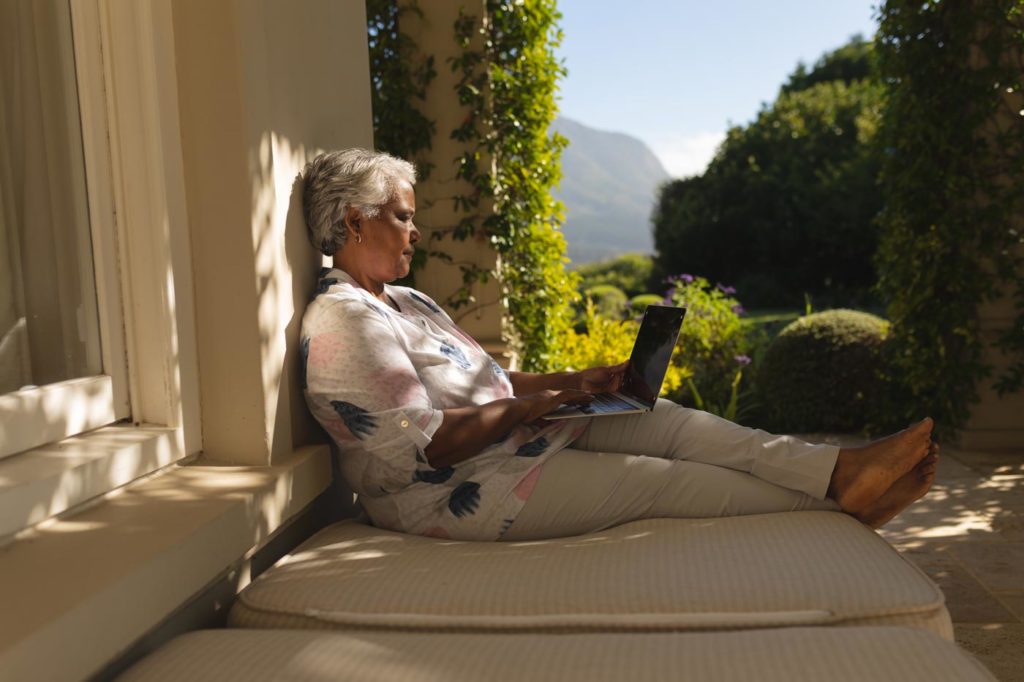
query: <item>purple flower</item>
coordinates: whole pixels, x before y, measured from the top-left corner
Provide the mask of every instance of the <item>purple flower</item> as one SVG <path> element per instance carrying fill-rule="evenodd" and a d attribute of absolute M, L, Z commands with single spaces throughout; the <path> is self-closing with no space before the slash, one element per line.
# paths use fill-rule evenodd
<path fill-rule="evenodd" d="M 687 283 L 692 283 L 696 279 L 692 275 L 684 273 L 684 274 L 679 275 L 678 279 Z"/>
<path fill-rule="evenodd" d="M 751 362 L 751 358 L 746 355 L 735 355 L 734 359 L 738 365 L 743 366 L 748 366 Z"/>
<path fill-rule="evenodd" d="M 727 295 L 733 295 L 736 293 L 736 289 L 730 286 L 726 286 L 720 283 L 715 284 L 719 290 L 723 293 Z"/>
<path fill-rule="evenodd" d="M 744 314 L 745 310 L 742 305 L 736 304 L 731 307 L 732 312 L 740 316 Z"/>

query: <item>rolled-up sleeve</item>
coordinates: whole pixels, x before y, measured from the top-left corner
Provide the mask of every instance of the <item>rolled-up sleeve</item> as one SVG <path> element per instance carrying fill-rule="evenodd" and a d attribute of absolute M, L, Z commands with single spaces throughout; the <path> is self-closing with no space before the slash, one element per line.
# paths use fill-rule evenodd
<path fill-rule="evenodd" d="M 328 303 L 318 316 L 318 322 L 303 341 L 306 376 L 306 397 L 314 415 L 339 446 L 343 473 L 357 492 L 370 495 L 395 492 L 415 481 L 417 471 L 428 467 L 423 453 L 443 420 L 443 411 L 434 408 L 409 356 L 390 320 L 380 311 L 359 302 L 340 301 Z"/>

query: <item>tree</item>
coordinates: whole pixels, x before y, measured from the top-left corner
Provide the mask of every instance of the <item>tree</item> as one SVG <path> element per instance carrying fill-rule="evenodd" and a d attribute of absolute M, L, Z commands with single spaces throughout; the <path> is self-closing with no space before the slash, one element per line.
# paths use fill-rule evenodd
<path fill-rule="evenodd" d="M 732 127 L 704 175 L 669 182 L 663 187 L 653 216 L 656 251 L 655 277 L 687 272 L 737 286 L 745 303 L 754 306 L 802 306 L 805 292 L 824 304 L 862 305 L 869 300 L 875 277 L 871 259 L 878 239 L 873 221 L 881 205 L 876 181 L 880 157 L 874 140 L 880 113 L 882 87 L 871 74 L 870 44 L 857 37 L 851 43 L 823 57 L 809 73 L 802 64 L 782 87 L 775 103 L 763 106 L 756 119 L 746 127 Z"/>
<path fill-rule="evenodd" d="M 1020 391 L 1024 381 L 1024 239 L 1021 228 L 1024 200 L 1024 0 L 985 2 L 919 2 L 888 0 L 880 6 L 879 57 L 890 90 L 880 135 L 887 151 L 882 174 L 886 208 L 880 216 L 882 237 L 878 254 L 879 288 L 893 329 L 886 350 L 894 395 L 879 418 L 881 428 L 925 413 L 933 416 L 946 433 L 965 425 L 978 398 L 980 382 L 990 376 L 999 395 Z M 995 304 L 1004 296 L 1005 324 L 983 325 L 978 306 Z M 1008 404 L 988 414 L 1012 410 Z"/>
<path fill-rule="evenodd" d="M 798 64 L 797 68 L 781 88 L 780 93 L 787 93 L 805 90 L 819 83 L 839 81 L 849 84 L 874 77 L 877 67 L 877 59 L 871 43 L 864 40 L 863 36 L 858 34 L 852 37 L 849 43 L 822 56 L 809 71 L 803 63 Z"/>

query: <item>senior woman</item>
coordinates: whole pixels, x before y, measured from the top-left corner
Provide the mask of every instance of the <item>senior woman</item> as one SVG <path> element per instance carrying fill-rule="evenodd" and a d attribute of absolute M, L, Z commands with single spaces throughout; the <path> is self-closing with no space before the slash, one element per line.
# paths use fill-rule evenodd
<path fill-rule="evenodd" d="M 809 444 L 788 436 L 775 436 L 661 399 L 650 413 L 544 422 L 539 418 L 563 404 L 585 402 L 590 393 L 618 388 L 626 364 L 550 374 L 506 372 L 426 294 L 389 283 L 408 274 L 420 233 L 415 225 L 414 167 L 384 153 L 351 149 L 318 155 L 303 171 L 304 214 L 312 245 L 333 259 L 333 269 L 324 269 L 303 321 L 301 342 L 306 402 L 338 447 L 341 471 L 375 525 L 409 533 L 468 540 L 522 540 L 578 534 L 641 518 L 722 516 L 808 509 L 840 509 L 877 528 L 927 491 L 934 477 L 937 448 L 932 442 L 930 418 L 861 449 Z"/>

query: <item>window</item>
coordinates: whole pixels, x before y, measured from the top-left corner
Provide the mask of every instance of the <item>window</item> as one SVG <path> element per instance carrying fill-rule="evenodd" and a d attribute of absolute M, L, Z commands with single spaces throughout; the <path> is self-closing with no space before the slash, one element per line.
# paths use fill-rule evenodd
<path fill-rule="evenodd" d="M 115 261 L 108 161 L 101 156 L 106 134 L 102 78 L 82 78 L 76 54 L 90 50 L 90 46 L 75 46 L 69 0 L 4 0 L 0 5 L 0 421 L 0 458 L 129 417 L 117 277 L 96 278 L 96 264 Z M 90 117 L 99 124 L 82 126 Z"/>
<path fill-rule="evenodd" d="M 0 378 L 0 542 L 25 528 L 200 451 L 201 443 L 191 272 L 178 121 L 170 4 L 143 0 L 0 0 Z"/>

